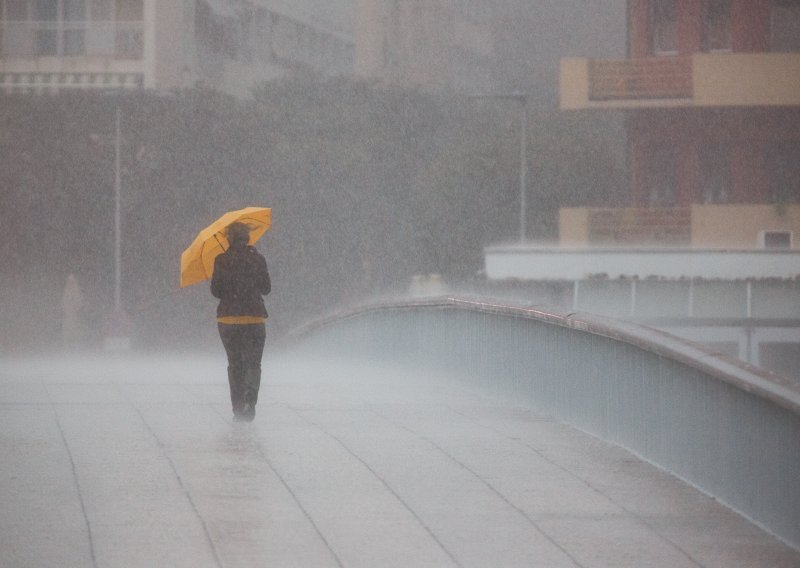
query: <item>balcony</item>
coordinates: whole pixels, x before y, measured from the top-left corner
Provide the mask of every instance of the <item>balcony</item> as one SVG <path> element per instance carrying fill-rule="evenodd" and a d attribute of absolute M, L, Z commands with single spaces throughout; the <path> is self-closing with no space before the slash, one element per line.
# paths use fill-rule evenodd
<path fill-rule="evenodd" d="M 14 21 L 0 20 L 0 93 L 56 92 L 64 90 L 109 89 L 138 89 L 144 85 L 144 23 L 140 21 L 82 21 L 76 22 Z"/>
<path fill-rule="evenodd" d="M 800 106 L 800 53 L 700 53 L 689 56 L 672 56 L 619 60 L 595 60 L 584 58 L 567 58 L 561 60 L 561 109 L 665 107 L 694 106 L 698 107 L 741 106 Z"/>
<path fill-rule="evenodd" d="M 684 99 L 692 97 L 692 63 L 689 57 L 671 57 L 667 58 L 635 59 L 611 61 L 589 60 L 589 99 L 593 101 L 641 99 Z"/>
<path fill-rule="evenodd" d="M 762 250 L 768 248 L 791 248 L 800 253 L 800 242 L 796 237 L 800 232 L 800 204 L 786 204 L 779 207 L 772 204 L 694 204 L 689 207 L 669 208 L 560 208 L 559 213 L 559 241 L 561 245 L 571 247 L 637 247 L 642 246 L 708 249 Z"/>

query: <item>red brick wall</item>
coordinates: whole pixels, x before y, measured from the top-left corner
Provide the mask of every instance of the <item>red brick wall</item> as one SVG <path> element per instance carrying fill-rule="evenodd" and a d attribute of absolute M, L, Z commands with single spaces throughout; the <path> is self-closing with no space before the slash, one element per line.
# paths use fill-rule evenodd
<path fill-rule="evenodd" d="M 687 55 L 702 51 L 703 35 L 703 0 L 686 0 L 679 2 L 678 9 L 678 51 L 680 55 Z"/>
<path fill-rule="evenodd" d="M 734 0 L 732 8 L 732 48 L 734 52 L 769 52 L 769 0 Z"/>
<path fill-rule="evenodd" d="M 649 0 L 630 0 L 628 6 L 629 57 L 634 58 L 642 58 L 651 55 L 651 33 L 649 25 Z"/>
<path fill-rule="evenodd" d="M 765 52 L 769 50 L 769 0 L 732 0 L 731 31 L 732 50 L 736 52 Z M 704 0 L 682 0 L 678 6 L 678 53 L 684 55 L 702 51 L 703 46 L 703 20 Z M 650 17 L 652 0 L 628 0 L 628 25 L 629 57 L 635 58 L 652 56 L 652 32 L 650 24 Z"/>
<path fill-rule="evenodd" d="M 630 112 L 627 118 L 628 148 L 631 196 L 630 203 L 634 206 L 646 206 L 648 197 L 646 177 L 648 154 L 653 144 L 669 145 L 677 149 L 676 162 L 676 206 L 687 206 L 700 198 L 700 180 L 699 157 L 703 148 L 710 144 L 730 144 L 732 154 L 730 158 L 730 202 L 735 203 L 764 203 L 769 199 L 768 190 L 769 185 L 766 157 L 770 143 L 783 140 L 800 141 L 800 109 L 769 109 L 765 108 L 719 109 L 646 109 Z"/>

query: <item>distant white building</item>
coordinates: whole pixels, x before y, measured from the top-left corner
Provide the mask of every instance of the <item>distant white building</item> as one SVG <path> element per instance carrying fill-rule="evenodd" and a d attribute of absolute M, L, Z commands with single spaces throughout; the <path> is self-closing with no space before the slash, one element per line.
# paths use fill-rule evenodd
<path fill-rule="evenodd" d="M 354 14 L 356 45 L 355 74 L 388 85 L 418 88 L 425 90 L 445 90 L 467 93 L 489 91 L 495 87 L 492 73 L 496 65 L 492 27 L 495 0 L 355 0 Z"/>
<path fill-rule="evenodd" d="M 292 69 L 301 69 L 325 75 L 352 74 L 354 51 L 350 0 L 0 0 L 0 90 L 9 93 L 101 88 L 148 88 L 162 90 L 191 87 L 201 84 L 242 97 L 248 96 L 255 84 L 278 77 Z"/>
<path fill-rule="evenodd" d="M 536 304 L 554 305 L 567 310 L 592 312 L 639 322 L 703 344 L 707 347 L 800 380 L 800 250 L 789 248 L 734 248 L 620 247 L 537 245 L 532 242 L 490 246 L 485 249 L 485 271 L 493 293 Z"/>

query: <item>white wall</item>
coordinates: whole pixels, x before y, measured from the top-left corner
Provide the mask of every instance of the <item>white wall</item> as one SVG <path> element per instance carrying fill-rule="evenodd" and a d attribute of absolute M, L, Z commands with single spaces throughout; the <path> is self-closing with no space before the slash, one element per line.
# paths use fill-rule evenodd
<path fill-rule="evenodd" d="M 573 249 L 526 246 L 498 246 L 485 249 L 485 270 L 489 280 L 579 280 L 592 275 L 606 274 L 611 279 L 623 276 L 646 278 L 650 276 L 673 279 L 686 278 L 728 279 L 765 278 L 790 278 L 800 275 L 800 251 L 786 251 L 759 250 L 745 251 L 659 249 Z"/>

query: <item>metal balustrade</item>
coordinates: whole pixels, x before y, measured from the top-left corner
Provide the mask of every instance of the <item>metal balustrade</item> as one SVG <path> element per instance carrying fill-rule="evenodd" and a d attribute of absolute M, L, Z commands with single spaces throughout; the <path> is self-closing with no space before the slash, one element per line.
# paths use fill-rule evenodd
<path fill-rule="evenodd" d="M 493 393 L 509 397 L 585 431 L 622 446 L 705 491 L 796 548 L 800 548 L 800 386 L 778 376 L 700 348 L 668 334 L 626 322 L 583 313 L 568 313 L 553 309 L 515 306 L 486 300 L 448 297 L 375 304 L 336 314 L 296 332 L 294 348 L 314 354 L 333 354 L 408 365 L 410 370 L 421 367 L 480 386 Z"/>
<path fill-rule="evenodd" d="M 691 98 L 693 94 L 692 73 L 692 61 L 690 57 L 674 57 L 670 56 L 639 59 L 609 60 L 589 60 L 589 100 Z"/>

